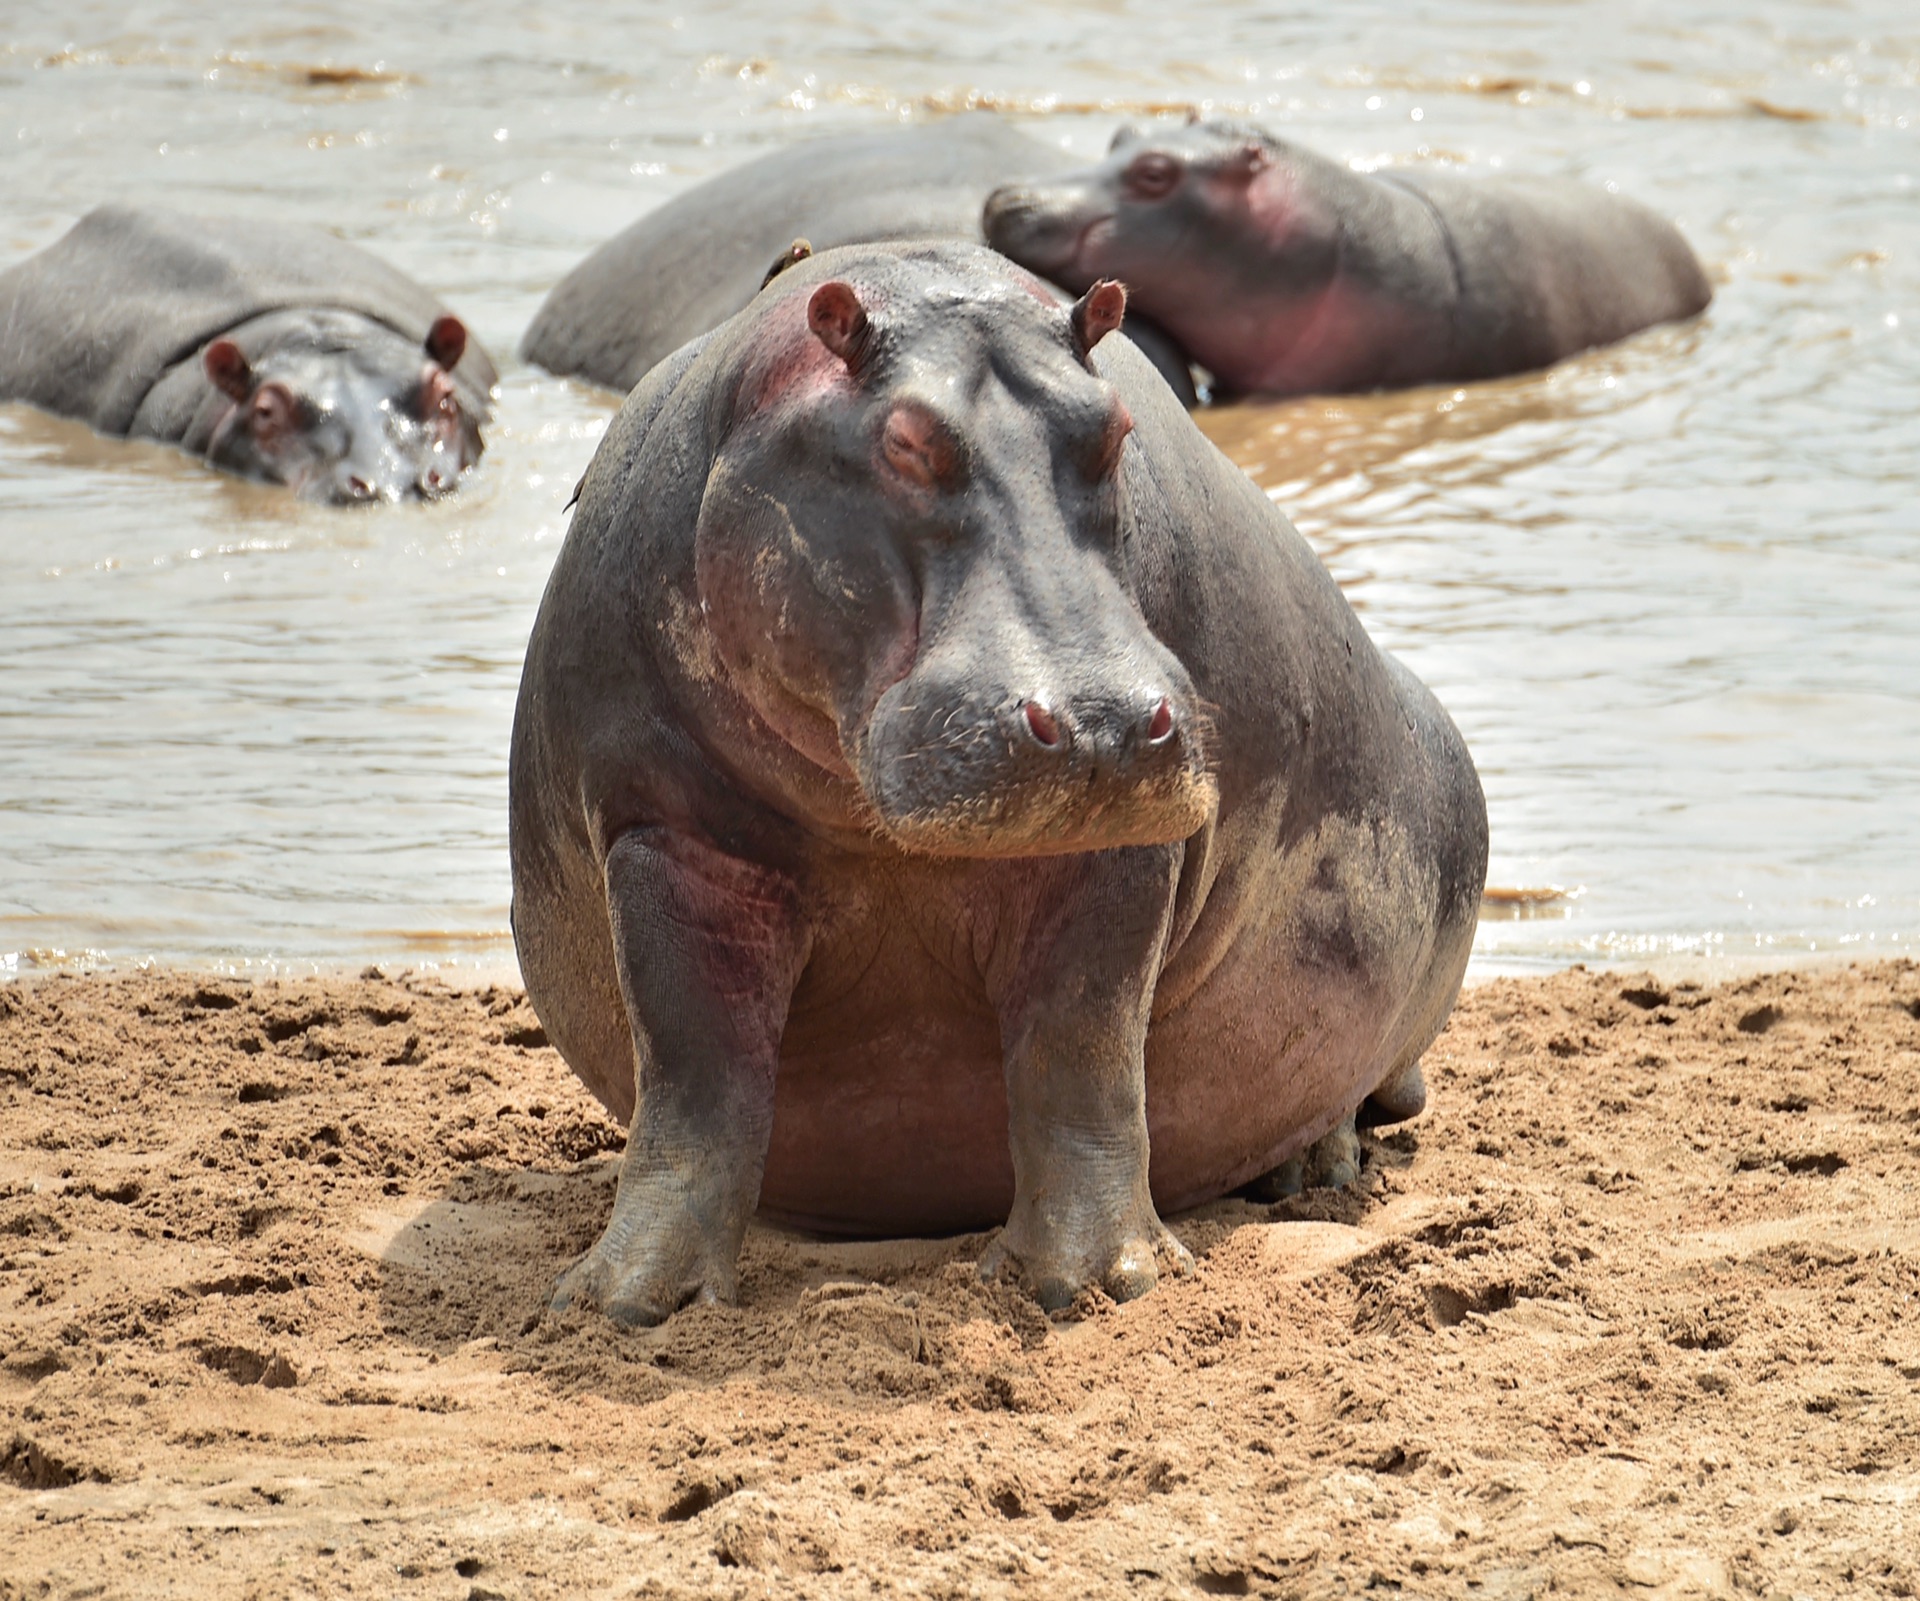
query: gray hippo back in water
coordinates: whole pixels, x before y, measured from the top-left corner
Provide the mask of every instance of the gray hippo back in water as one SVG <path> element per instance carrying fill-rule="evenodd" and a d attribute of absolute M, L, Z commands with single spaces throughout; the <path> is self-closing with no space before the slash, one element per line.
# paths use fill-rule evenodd
<path fill-rule="evenodd" d="M 529 995 L 556 1048 L 631 1134 L 610 1223 L 557 1291 L 632 1323 L 658 1320 L 692 1297 L 728 1299 L 751 1212 L 841 1232 L 941 1232 L 1006 1222 L 982 1267 L 1019 1270 L 1049 1307 L 1094 1284 L 1130 1297 L 1189 1260 L 1159 1218 L 1283 1168 L 1352 1170 L 1354 1117 L 1391 1122 L 1424 1103 L 1419 1059 L 1454 1003 L 1475 927 L 1488 847 L 1483 797 L 1465 743 L 1431 693 L 1373 644 L 1327 572 L 1274 504 L 1204 438 L 1118 327 L 1125 292 L 1106 282 L 1063 309 L 1039 281 L 981 246 L 925 243 L 832 251 L 789 268 L 744 312 L 659 365 L 636 387 L 595 453 L 530 639 L 509 757 L 514 939 Z"/>
<path fill-rule="evenodd" d="M 751 300 L 782 253 L 803 237 L 815 252 L 848 244 L 930 238 L 980 240 L 982 204 L 990 190 L 1011 180 L 1067 170 L 1075 164 L 1063 151 L 1030 138 L 993 114 L 979 113 L 875 132 L 807 140 L 721 173 L 648 213 L 588 256 L 551 291 L 522 340 L 521 356 L 553 372 L 628 391 L 657 362 L 733 315 Z M 1136 314 L 1127 329 L 1187 404 L 1195 398 L 1184 356 Z"/>
<path fill-rule="evenodd" d="M 1708 304 L 1712 291 L 1692 251 L 1671 224 L 1636 202 L 1577 183 L 1521 178 L 1461 178 L 1429 172 L 1359 173 L 1245 124 L 1206 121 L 1179 129 L 1119 130 L 1106 161 L 1080 172 L 1002 186 L 987 201 L 983 231 L 995 249 L 1075 291 L 1107 276 L 1127 283 L 1132 305 L 1147 313 L 1228 392 L 1276 395 L 1361 390 L 1490 377 L 1537 368 L 1660 322 L 1693 316 Z"/>
<path fill-rule="evenodd" d="M 434 295 L 374 255 L 320 230 L 240 219 L 194 217 L 156 208 L 116 206 L 91 211 L 64 238 L 0 276 L 0 397 L 86 421 L 102 433 L 172 442 L 229 472 L 289 485 L 305 498 L 336 502 L 437 496 L 451 489 L 479 455 L 497 373 L 488 355 Z"/>

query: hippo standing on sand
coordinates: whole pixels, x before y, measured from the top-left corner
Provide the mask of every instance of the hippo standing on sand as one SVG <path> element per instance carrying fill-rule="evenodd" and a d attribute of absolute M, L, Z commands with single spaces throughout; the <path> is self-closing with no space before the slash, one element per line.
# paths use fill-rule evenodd
<path fill-rule="evenodd" d="M 1712 292 L 1691 250 L 1671 224 L 1637 203 L 1579 184 L 1520 178 L 1464 179 L 1428 172 L 1359 173 L 1246 125 L 1216 121 L 1150 133 L 1123 127 L 1104 162 L 1081 172 L 1000 187 L 987 201 L 983 229 L 993 248 L 1073 290 L 1109 276 L 1126 282 L 1132 299 L 1228 392 L 1274 395 L 1363 390 L 1492 377 L 1536 368 L 1663 321 L 1690 317 L 1706 306 Z"/>
<path fill-rule="evenodd" d="M 1431 693 L 1374 645 L 1311 550 L 1263 493 L 1206 441 L 1118 327 L 1125 291 L 1101 282 L 1069 310 L 1028 274 L 979 246 L 933 242 L 831 251 L 788 269 L 738 317 L 658 365 L 633 392 L 596 452 L 528 645 L 509 762 L 514 937 L 531 1002 L 568 1064 L 631 1132 L 610 1223 L 556 1292 L 634 1324 L 735 1292 L 737 1249 L 753 1209 L 826 1232 L 939 1232 L 1006 1222 L 981 1267 L 1018 1270 L 1049 1308 L 1096 1284 L 1126 1299 L 1191 1261 L 1159 1219 L 1289 1164 L 1352 1176 L 1355 1121 L 1410 1117 L 1425 1101 L 1418 1060 L 1451 1008 L 1468 955 L 1487 858 L 1484 801 L 1466 746 Z"/>
<path fill-rule="evenodd" d="M 113 206 L 93 210 L 57 243 L 0 276 L 0 397 L 86 421 L 102 433 L 172 442 L 223 470 L 292 487 L 303 498 L 340 503 L 437 496 L 451 490 L 483 450 L 480 433 L 498 377 L 489 357 L 431 292 L 364 250 L 318 230 L 246 220 L 191 217 L 158 208 Z"/>
<path fill-rule="evenodd" d="M 980 239 L 982 203 L 996 184 L 1066 170 L 1075 164 L 1065 152 L 1028 137 L 994 115 L 980 112 L 918 126 L 803 141 L 722 173 L 650 212 L 592 253 L 551 291 L 522 340 L 521 356 L 543 368 L 626 391 L 657 362 L 742 309 L 760 289 L 770 266 L 802 236 L 815 251 L 849 244 L 927 238 Z M 1135 314 L 1126 329 L 1188 405 L 1196 400 L 1185 356 Z"/>

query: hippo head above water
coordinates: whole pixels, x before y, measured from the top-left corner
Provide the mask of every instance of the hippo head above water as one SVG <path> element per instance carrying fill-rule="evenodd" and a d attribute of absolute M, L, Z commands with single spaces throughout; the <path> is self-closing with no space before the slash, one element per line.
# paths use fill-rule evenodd
<path fill-rule="evenodd" d="M 923 275 L 800 284 L 768 312 L 733 394 L 733 421 L 708 478 L 694 541 L 700 606 L 733 679 L 765 724 L 822 770 L 858 783 L 868 824 L 908 850 L 967 856 L 1029 855 L 1183 839 L 1209 816 L 1216 798 L 1203 755 L 1203 715 L 1183 666 L 1150 631 L 1130 590 L 1121 535 L 1121 464 L 1132 423 L 1124 403 L 1088 362 L 1092 347 L 1121 324 L 1127 297 L 1118 284 L 1098 282 L 1072 308 L 1060 308 L 1025 273 L 1010 273 L 992 292 Z"/>
<path fill-rule="evenodd" d="M 1123 280 L 1139 308 L 1217 375 L 1235 377 L 1245 363 L 1245 350 L 1271 343 L 1281 300 L 1309 309 L 1339 271 L 1342 218 L 1319 192 L 1318 169 L 1331 164 L 1249 127 L 1220 120 L 1144 132 L 1128 125 L 1117 131 L 1104 162 L 1034 183 L 1003 185 L 988 197 L 982 223 L 989 244 L 1024 265 L 1076 291 L 1101 276 Z"/>
<path fill-rule="evenodd" d="M 451 374 L 467 347 L 467 331 L 457 316 L 439 315 L 421 346 L 356 314 L 322 311 L 303 314 L 296 326 L 249 357 L 234 338 L 218 338 L 204 349 L 201 360 L 206 377 L 228 404 L 212 427 L 204 452 L 211 464 L 247 477 L 286 484 L 304 499 L 340 504 L 436 498 L 452 490 L 482 451 L 478 420 L 469 413 Z"/>

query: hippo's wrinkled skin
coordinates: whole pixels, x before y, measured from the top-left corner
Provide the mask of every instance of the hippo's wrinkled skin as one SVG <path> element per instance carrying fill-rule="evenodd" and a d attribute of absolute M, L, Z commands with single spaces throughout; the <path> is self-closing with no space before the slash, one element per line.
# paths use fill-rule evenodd
<path fill-rule="evenodd" d="M 928 238 L 979 239 L 982 203 L 991 189 L 1009 180 L 1066 170 L 1074 163 L 1063 151 L 1028 137 L 992 114 L 976 113 L 917 126 L 803 141 L 721 173 L 650 212 L 588 256 L 546 298 L 522 341 L 521 356 L 555 373 L 578 376 L 625 392 L 657 362 L 742 309 L 760 288 L 770 266 L 800 237 L 816 251 L 850 244 Z M 1187 405 L 1196 401 L 1185 357 L 1135 313 L 1127 328 Z"/>
<path fill-rule="evenodd" d="M 498 376 L 488 356 L 432 294 L 375 256 L 318 230 L 244 220 L 191 217 L 156 208 L 109 206 L 91 212 L 57 243 L 0 276 L 0 400 L 18 400 L 85 421 L 103 433 L 173 442 L 226 471 L 290 486 L 304 498 L 337 503 L 435 497 L 452 489 L 482 451 L 480 432 Z"/>
<path fill-rule="evenodd" d="M 983 231 L 995 249 L 1076 291 L 1105 276 L 1125 281 L 1132 298 L 1230 393 L 1344 392 L 1497 376 L 1537 368 L 1660 322 L 1694 315 L 1712 294 L 1693 252 L 1670 223 L 1632 201 L 1574 183 L 1514 178 L 1463 179 L 1425 171 L 1361 174 L 1246 125 L 1210 121 L 1179 129 L 1119 130 L 1106 161 L 1082 172 L 1001 187 L 987 201 Z"/>
<path fill-rule="evenodd" d="M 1017 1267 L 1049 1307 L 1094 1284 L 1131 1297 L 1188 1259 L 1158 1217 L 1244 1184 L 1347 1129 L 1363 1100 L 1376 1121 L 1420 1109 L 1419 1057 L 1450 1009 L 1467 959 L 1486 862 L 1485 804 L 1464 743 L 1429 691 L 1374 646 L 1314 554 L 1264 495 L 1207 442 L 1116 326 L 1125 294 L 1103 283 L 1067 314 L 1023 271 L 978 246 L 936 243 L 842 249 L 790 267 L 740 316 L 663 362 L 634 391 L 595 454 L 529 643 L 509 762 L 515 942 L 530 997 L 555 1046 L 631 1134 L 611 1222 L 557 1291 L 636 1323 L 736 1290 L 736 1252 L 753 1209 L 827 1231 L 926 1233 L 1007 1221 L 983 1265 Z"/>

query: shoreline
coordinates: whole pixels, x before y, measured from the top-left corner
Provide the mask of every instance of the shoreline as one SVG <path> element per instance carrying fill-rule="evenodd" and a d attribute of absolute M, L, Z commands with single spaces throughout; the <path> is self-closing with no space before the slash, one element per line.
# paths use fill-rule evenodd
<path fill-rule="evenodd" d="M 201 973 L 62 974 L 0 987 L 0 1400 L 0 1595 L 148 1593 L 166 1579 L 209 1597 L 396 1589 L 425 1596 L 985 1594 L 1337 1596 L 1373 1583 L 1428 1597 L 1644 1589 L 1650 1594 L 1913 1593 L 1920 1465 L 1920 964 L 1904 960 L 1708 983 L 1593 969 L 1471 984 L 1428 1058 L 1429 1112 L 1367 1139 L 1360 1185 L 1268 1206 L 1230 1197 L 1170 1219 L 1201 1268 L 1123 1307 L 1091 1296 L 1060 1322 L 973 1268 L 986 1236 L 837 1243 L 755 1225 L 743 1253 L 741 1305 L 688 1309 L 657 1330 L 618 1331 L 594 1314 L 544 1310 L 553 1278 L 603 1225 L 624 1138 L 547 1047 L 518 988 L 453 986 L 432 975 L 249 982 Z"/>

